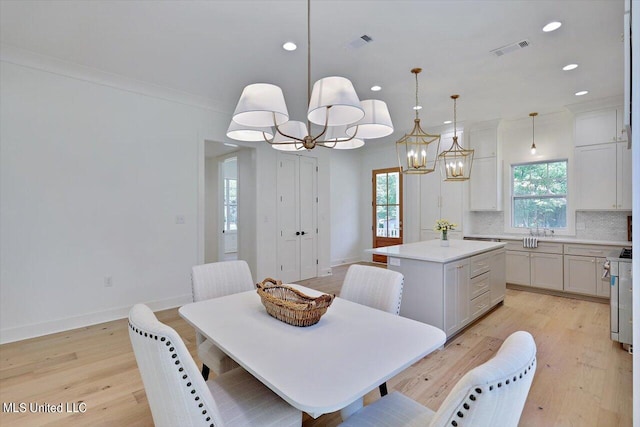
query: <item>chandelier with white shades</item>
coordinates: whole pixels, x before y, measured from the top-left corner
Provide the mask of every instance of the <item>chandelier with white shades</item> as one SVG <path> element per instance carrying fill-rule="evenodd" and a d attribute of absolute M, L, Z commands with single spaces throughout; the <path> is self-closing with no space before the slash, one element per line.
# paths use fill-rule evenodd
<path fill-rule="evenodd" d="M 372 99 L 360 101 L 351 81 L 343 77 L 331 76 L 316 81 L 311 91 L 311 61 L 310 0 L 307 0 L 307 74 L 308 100 L 307 123 L 290 120 L 282 89 L 276 85 L 265 83 L 250 84 L 244 88 L 232 117 L 232 121 L 226 134 L 230 138 L 243 141 L 266 141 L 275 149 L 287 151 L 310 150 L 318 146 L 339 149 L 353 149 L 364 145 L 364 140 L 383 137 L 389 135 L 394 131 L 387 105 L 384 101 Z M 311 133 L 311 123 L 322 127 L 314 137 Z"/>

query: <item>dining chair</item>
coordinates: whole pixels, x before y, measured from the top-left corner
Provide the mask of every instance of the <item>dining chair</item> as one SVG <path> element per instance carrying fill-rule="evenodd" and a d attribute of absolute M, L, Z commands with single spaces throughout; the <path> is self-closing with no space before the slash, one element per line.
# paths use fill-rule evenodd
<path fill-rule="evenodd" d="M 519 330 L 508 337 L 493 358 L 465 374 L 456 384 L 436 412 L 427 408 L 398 392 L 394 392 L 361 409 L 346 420 L 340 427 L 400 427 L 404 426 L 455 427 L 471 426 L 476 427 L 517 427 L 532 383 L 536 368 L 536 344 L 530 333 Z"/>
<path fill-rule="evenodd" d="M 192 267 L 192 279 L 193 301 L 197 302 L 203 300 L 220 297 L 245 291 L 256 290 L 248 264 L 243 260 L 232 260 L 205 264 Z M 217 375 L 226 372 L 239 366 L 213 343 L 196 330 L 196 340 L 198 356 L 203 363 L 202 372 L 203 379 L 207 380 L 211 369 Z"/>
<path fill-rule="evenodd" d="M 404 277 L 401 273 L 379 267 L 354 264 L 348 268 L 340 293 L 340 297 L 347 300 L 397 315 L 399 315 L 401 303 Z M 379 386 L 381 396 L 387 395 L 387 387 L 386 382 Z"/>
<path fill-rule="evenodd" d="M 218 376 L 214 380 L 204 381 L 194 361 L 179 334 L 172 328 L 160 322 L 152 311 L 144 304 L 136 304 L 129 313 L 129 335 L 155 425 L 159 427 L 166 426 L 200 426 L 235 427 L 258 426 L 301 426 L 303 413 L 291 406 L 247 372 L 242 369 L 235 369 Z"/>

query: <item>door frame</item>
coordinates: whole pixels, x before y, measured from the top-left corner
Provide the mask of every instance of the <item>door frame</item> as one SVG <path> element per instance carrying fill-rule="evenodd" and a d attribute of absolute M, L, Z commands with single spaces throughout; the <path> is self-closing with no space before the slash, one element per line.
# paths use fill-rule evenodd
<path fill-rule="evenodd" d="M 371 229 L 372 233 L 372 246 L 375 248 L 399 244 L 403 244 L 403 220 L 404 216 L 403 207 L 403 175 L 399 167 L 395 167 L 391 168 L 385 168 L 372 170 L 372 201 L 371 205 L 372 217 L 372 225 Z M 376 175 L 393 172 L 397 172 L 399 179 L 399 194 L 398 198 L 399 214 L 399 238 L 387 238 L 389 241 L 387 245 L 377 245 L 377 241 L 385 238 L 379 238 L 377 235 L 377 207 L 376 198 L 377 194 L 376 187 Z M 373 254 L 373 262 L 387 263 L 387 257 L 385 256 Z"/>

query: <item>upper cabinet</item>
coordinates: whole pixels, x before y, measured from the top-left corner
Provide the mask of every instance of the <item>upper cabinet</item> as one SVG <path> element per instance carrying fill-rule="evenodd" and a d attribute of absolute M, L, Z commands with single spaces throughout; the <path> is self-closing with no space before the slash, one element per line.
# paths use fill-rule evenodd
<path fill-rule="evenodd" d="M 632 188 L 631 167 L 631 151 L 625 142 L 615 144 L 604 144 L 576 147 L 575 152 L 577 195 L 576 208 L 586 210 L 613 210 L 617 209 L 626 210 L 631 210 L 631 192 Z"/>
<path fill-rule="evenodd" d="M 474 211 L 502 211 L 502 175 L 501 170 L 502 162 L 499 156 L 497 130 L 498 121 L 483 126 L 485 127 L 473 129 L 469 131 L 469 147 L 475 150 L 471 174 L 469 182 L 469 210 Z"/>
<path fill-rule="evenodd" d="M 457 225 L 454 231 L 449 232 L 449 238 L 462 238 L 463 204 L 462 205 L 463 182 L 443 182 L 440 171 L 431 173 L 420 176 L 420 218 L 421 240 L 428 240 L 439 238 L 440 233 L 433 230 L 437 220 L 441 219 L 445 219 Z"/>
<path fill-rule="evenodd" d="M 608 143 L 622 142 L 627 141 L 626 129 L 623 125 L 623 120 L 624 112 L 622 107 L 616 108 L 608 108 L 579 113 L 575 117 L 575 146 L 584 146 Z"/>

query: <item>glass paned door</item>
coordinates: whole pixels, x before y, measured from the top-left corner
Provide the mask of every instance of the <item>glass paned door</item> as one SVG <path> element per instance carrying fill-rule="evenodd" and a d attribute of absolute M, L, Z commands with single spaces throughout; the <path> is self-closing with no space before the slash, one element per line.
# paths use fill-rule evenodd
<path fill-rule="evenodd" d="M 373 247 L 380 247 L 402 244 L 402 175 L 397 167 L 386 169 L 375 170 L 372 172 L 373 212 Z M 381 262 L 386 263 L 386 256 L 374 255 L 373 260 L 376 262 Z"/>

